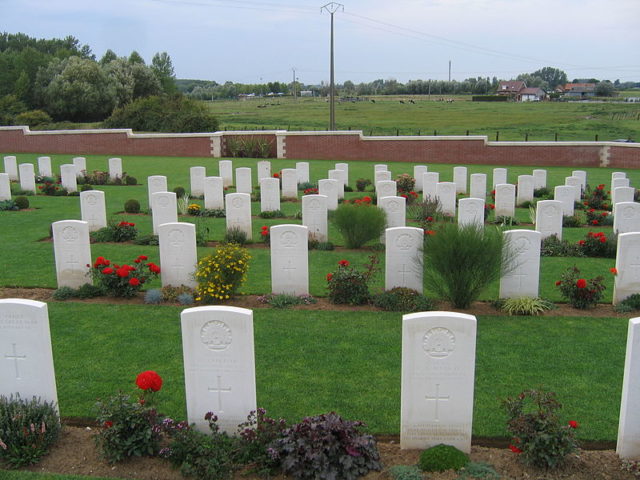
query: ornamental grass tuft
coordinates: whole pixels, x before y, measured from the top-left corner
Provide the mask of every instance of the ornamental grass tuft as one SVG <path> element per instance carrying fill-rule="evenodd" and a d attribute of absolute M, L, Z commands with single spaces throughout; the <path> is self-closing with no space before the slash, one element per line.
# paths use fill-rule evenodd
<path fill-rule="evenodd" d="M 386 222 L 386 216 L 384 211 L 374 206 L 367 202 L 361 202 L 357 204 L 343 203 L 329 216 L 331 221 L 342 236 L 344 240 L 346 248 L 356 249 L 361 247 L 368 242 L 374 240 L 379 239 L 384 231 Z"/>

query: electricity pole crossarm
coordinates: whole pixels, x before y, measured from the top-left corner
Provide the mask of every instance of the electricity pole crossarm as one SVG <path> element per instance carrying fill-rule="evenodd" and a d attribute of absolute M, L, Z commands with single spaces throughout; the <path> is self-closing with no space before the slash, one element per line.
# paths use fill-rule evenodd
<path fill-rule="evenodd" d="M 330 99 L 330 123 L 329 130 L 335 130 L 335 94 L 334 71 L 334 13 L 339 10 L 344 11 L 344 5 L 335 2 L 331 2 L 321 7 L 321 11 L 326 10 L 331 16 L 330 54 L 330 93 L 329 91 Z"/>

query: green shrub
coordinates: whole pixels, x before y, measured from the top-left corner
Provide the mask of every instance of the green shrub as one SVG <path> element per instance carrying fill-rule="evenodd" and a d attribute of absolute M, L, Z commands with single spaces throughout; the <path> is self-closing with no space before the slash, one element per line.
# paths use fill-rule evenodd
<path fill-rule="evenodd" d="M 132 214 L 136 214 L 140 212 L 140 203 L 138 200 L 134 199 L 130 199 L 125 202 L 124 207 L 124 212 Z"/>
<path fill-rule="evenodd" d="M 75 297 L 81 299 L 93 298 L 105 295 L 104 294 L 104 291 L 98 286 L 93 285 L 89 283 L 86 283 L 81 286 L 75 290 Z"/>
<path fill-rule="evenodd" d="M 312 247 L 316 249 L 316 250 L 325 251 L 331 251 L 335 248 L 333 243 L 328 241 L 326 242 L 318 242 Z"/>
<path fill-rule="evenodd" d="M 133 240 L 137 235 L 137 230 L 134 223 L 123 221 L 117 223 L 114 221 L 110 221 L 107 227 L 105 227 L 90 233 L 91 240 L 95 242 L 115 242 L 120 243 Z"/>
<path fill-rule="evenodd" d="M 581 227 L 584 223 L 582 216 L 578 214 L 575 214 L 571 216 L 563 216 L 563 227 L 568 228 L 574 228 Z"/>
<path fill-rule="evenodd" d="M 258 298 L 259 302 L 268 304 L 275 308 L 289 308 L 292 306 L 305 304 L 306 305 L 318 303 L 316 299 L 309 295 L 298 295 L 300 296 L 285 294 L 268 294 Z"/>
<path fill-rule="evenodd" d="M 280 210 L 276 210 L 272 211 L 262 211 L 257 215 L 261 218 L 266 219 L 280 218 L 284 218 L 285 216 L 284 212 Z"/>
<path fill-rule="evenodd" d="M 534 189 L 534 197 L 540 199 L 549 198 L 553 195 L 550 189 L 546 187 L 542 187 L 540 188 Z"/>
<path fill-rule="evenodd" d="M 225 234 L 223 240 L 224 243 L 231 244 L 244 245 L 248 242 L 246 232 L 239 228 L 233 227 L 228 229 Z"/>
<path fill-rule="evenodd" d="M 585 200 L 582 204 L 589 209 L 602 210 L 610 209 L 609 195 L 605 189 L 605 185 L 601 184 L 596 187 L 592 189 L 589 185 L 587 185 L 583 196 Z"/>
<path fill-rule="evenodd" d="M 134 297 L 143 285 L 153 278 L 157 277 L 160 272 L 160 267 L 151 262 L 144 263 L 148 258 L 143 255 L 139 255 L 131 264 L 115 265 L 103 257 L 97 257 L 91 269 L 91 274 L 97 286 L 103 290 L 106 295 L 117 297 Z"/>
<path fill-rule="evenodd" d="M 330 219 L 344 239 L 346 248 L 359 248 L 369 241 L 378 240 L 384 231 L 386 222 L 385 211 L 367 203 L 353 204 L 342 203 L 330 216 Z"/>
<path fill-rule="evenodd" d="M 138 184 L 136 177 L 130 176 L 127 175 L 125 178 L 125 184 L 129 186 L 133 186 Z"/>
<path fill-rule="evenodd" d="M 356 180 L 356 190 L 359 192 L 364 192 L 368 186 L 372 184 L 371 180 L 362 178 L 360 178 Z"/>
<path fill-rule="evenodd" d="M 460 226 L 453 224 L 443 224 L 436 234 L 428 236 L 424 250 L 424 263 L 425 269 L 424 282 L 430 291 L 451 302 L 455 308 L 468 308 L 489 284 L 500 277 L 503 272 L 510 272 L 513 255 L 505 243 L 502 231 L 497 228 L 479 228 L 473 225 Z"/>
<path fill-rule="evenodd" d="M 415 312 L 433 310 L 434 306 L 432 301 L 417 291 L 407 288 L 401 287 L 397 287 L 390 290 L 380 293 L 373 298 L 373 302 L 375 306 L 386 311 Z"/>
<path fill-rule="evenodd" d="M 614 258 L 616 257 L 617 243 L 617 236 L 613 234 L 607 237 L 603 232 L 596 232 L 596 233 L 589 231 L 584 239 L 578 242 L 578 246 L 585 257 L 595 257 Z"/>
<path fill-rule="evenodd" d="M 144 301 L 145 304 L 154 304 L 156 305 L 162 303 L 163 299 L 163 294 L 161 290 L 159 289 L 152 289 L 145 292 Z"/>
<path fill-rule="evenodd" d="M 563 239 L 561 240 L 554 234 L 543 239 L 541 246 L 541 256 L 558 257 L 556 256 L 565 257 L 569 256 L 572 257 L 582 257 L 584 255 L 580 246 L 576 244 Z"/>
<path fill-rule="evenodd" d="M 405 194 L 409 192 L 414 191 L 415 185 L 415 179 L 409 174 L 404 173 L 397 176 L 396 179 L 396 183 L 397 189 L 399 193 L 405 193 Z"/>
<path fill-rule="evenodd" d="M 30 400 L 22 399 L 17 395 L 8 397 L 0 396 L 0 461 L 12 468 L 17 468 L 37 463 L 41 457 L 45 455 L 56 440 L 60 431 L 60 421 L 56 408 L 53 403 L 43 401 L 35 397 Z"/>
<path fill-rule="evenodd" d="M 435 472 L 439 472 L 452 469 L 459 470 L 465 466 L 469 461 L 468 455 L 453 446 L 440 444 L 427 449 L 422 452 L 419 459 L 419 466 L 422 471 Z"/>
<path fill-rule="evenodd" d="M 595 307 L 598 302 L 601 298 L 606 287 L 602 276 L 598 276 L 592 279 L 588 279 L 580 278 L 580 270 L 575 266 L 567 269 L 561 276 L 560 280 L 555 283 L 560 289 L 561 295 L 567 300 L 569 304 L 578 309 L 586 309 Z"/>
<path fill-rule="evenodd" d="M 33 110 L 25 112 L 19 114 L 15 117 L 14 121 L 16 125 L 28 125 L 29 127 L 33 127 L 45 124 L 48 124 L 52 122 L 51 117 L 45 112 L 41 110 Z"/>
<path fill-rule="evenodd" d="M 421 202 L 415 202 L 407 206 L 407 217 L 417 221 L 422 229 L 429 229 L 436 220 L 442 220 L 445 218 L 442 214 L 441 205 L 438 199 L 427 198 Z"/>
<path fill-rule="evenodd" d="M 53 299 L 60 301 L 67 300 L 71 298 L 75 298 L 76 290 L 70 287 L 64 286 L 58 288 L 54 291 L 52 295 Z"/>
<path fill-rule="evenodd" d="M 552 303 L 541 298 L 519 297 L 517 298 L 510 298 L 502 300 L 501 310 L 510 315 L 529 315 L 531 316 L 540 314 L 555 307 Z"/>
<path fill-rule="evenodd" d="M 5 201 L 0 201 L 0 211 L 12 211 L 17 210 L 19 209 L 15 202 L 12 200 L 3 200 Z"/>
<path fill-rule="evenodd" d="M 160 291 L 161 291 L 162 295 L 162 300 L 168 302 L 173 303 L 178 301 L 178 296 L 184 293 L 192 294 L 194 290 L 186 285 L 182 285 L 178 287 L 168 285 L 162 287 Z"/>
<path fill-rule="evenodd" d="M 184 187 L 180 186 L 173 188 L 173 191 L 176 195 L 177 198 L 183 197 L 186 193 L 186 191 Z"/>
<path fill-rule="evenodd" d="M 15 206 L 16 205 L 20 210 L 27 209 L 28 209 L 30 205 L 28 198 L 25 196 L 19 196 L 14 199 Z"/>
<path fill-rule="evenodd" d="M 497 216 L 491 223 L 496 224 L 494 225 L 509 226 L 515 226 L 519 225 L 519 221 L 514 217 L 506 216 Z"/>
<path fill-rule="evenodd" d="M 244 281 L 251 257 L 246 249 L 237 244 L 223 244 L 213 254 L 203 258 L 198 263 L 195 276 L 198 283 L 195 300 L 204 303 L 219 303 L 232 298 Z"/>
<path fill-rule="evenodd" d="M 460 472 L 457 480 L 464 480 L 468 479 L 473 480 L 483 479 L 492 480 L 500 480 L 500 476 L 492 465 L 482 462 L 476 462 L 470 461 Z"/>
<path fill-rule="evenodd" d="M 423 480 L 423 476 L 421 470 L 415 465 L 395 465 L 389 468 L 389 473 L 394 480 Z"/>
<path fill-rule="evenodd" d="M 326 275 L 326 279 L 329 292 L 328 296 L 331 303 L 338 304 L 361 305 L 369 303 L 371 297 L 368 286 L 370 281 L 377 269 L 378 260 L 377 256 L 373 255 L 369 257 L 369 263 L 365 265 L 365 270 L 362 272 L 351 266 L 349 261 L 344 259 L 339 261 L 337 270 Z"/>
<path fill-rule="evenodd" d="M 202 217 L 224 218 L 226 217 L 226 213 L 224 209 L 205 209 L 201 210 L 200 215 Z"/>
<path fill-rule="evenodd" d="M 633 311 L 640 310 L 640 294 L 636 293 L 631 295 L 627 297 L 621 302 L 614 306 L 615 311 L 621 313 L 631 312 Z"/>
<path fill-rule="evenodd" d="M 148 235 L 140 236 L 141 237 L 137 237 L 132 241 L 137 245 L 146 245 L 155 246 L 159 245 L 159 239 L 157 235 L 149 234 Z"/>

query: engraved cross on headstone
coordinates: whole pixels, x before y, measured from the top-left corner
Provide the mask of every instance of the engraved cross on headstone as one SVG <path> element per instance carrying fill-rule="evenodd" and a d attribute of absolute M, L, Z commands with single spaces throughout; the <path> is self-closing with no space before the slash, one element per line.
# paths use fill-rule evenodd
<path fill-rule="evenodd" d="M 213 393 L 217 393 L 218 408 L 216 412 L 223 413 L 222 397 L 222 393 L 231 393 L 232 390 L 231 387 L 221 387 L 221 376 L 217 375 L 217 387 L 208 387 L 208 391 Z"/>
<path fill-rule="evenodd" d="M 18 360 L 26 360 L 26 355 L 18 355 L 17 352 L 16 345 L 14 342 L 12 345 L 13 355 L 5 354 L 5 359 L 14 361 L 15 371 L 16 375 L 16 379 L 21 379 L 19 372 Z"/>
<path fill-rule="evenodd" d="M 633 255 L 632 260 L 628 265 L 629 268 L 632 269 L 632 274 L 631 274 L 634 281 L 639 281 L 640 279 L 640 252 L 638 252 Z"/>
<path fill-rule="evenodd" d="M 407 271 L 407 265 L 403 263 L 398 271 L 398 272 L 402 274 L 402 286 L 406 286 L 406 278 L 405 274 L 407 273 L 411 273 L 411 269 L 408 269 Z"/>
<path fill-rule="evenodd" d="M 522 282 L 523 278 L 527 276 L 523 271 L 522 267 L 517 267 L 516 270 L 509 276 L 516 278 L 518 282 L 518 288 L 521 289 L 522 287 Z"/>
<path fill-rule="evenodd" d="M 291 266 L 291 259 L 288 259 L 287 265 L 283 266 L 282 269 L 283 270 L 287 273 L 288 278 L 291 278 L 292 274 L 292 271 L 294 271 L 297 269 L 293 266 Z"/>
<path fill-rule="evenodd" d="M 426 395 L 425 398 L 428 401 L 435 401 L 435 421 L 439 423 L 439 402 L 442 401 L 449 401 L 450 399 L 451 398 L 447 395 L 445 396 L 441 396 L 439 392 L 439 384 L 436 384 L 436 391 L 435 396 L 432 396 Z"/>
<path fill-rule="evenodd" d="M 79 261 L 75 260 L 75 255 L 72 253 L 70 253 L 66 260 L 65 265 L 67 266 L 71 265 L 71 271 L 74 272 L 81 269 L 75 267 L 80 265 Z"/>

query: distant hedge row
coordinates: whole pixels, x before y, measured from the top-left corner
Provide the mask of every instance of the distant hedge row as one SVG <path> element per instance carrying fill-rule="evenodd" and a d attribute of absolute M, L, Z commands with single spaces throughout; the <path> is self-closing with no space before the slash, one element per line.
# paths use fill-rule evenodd
<path fill-rule="evenodd" d="M 491 102 L 505 102 L 509 100 L 509 97 L 504 95 L 474 95 L 476 96 L 472 96 L 472 101 Z"/>

